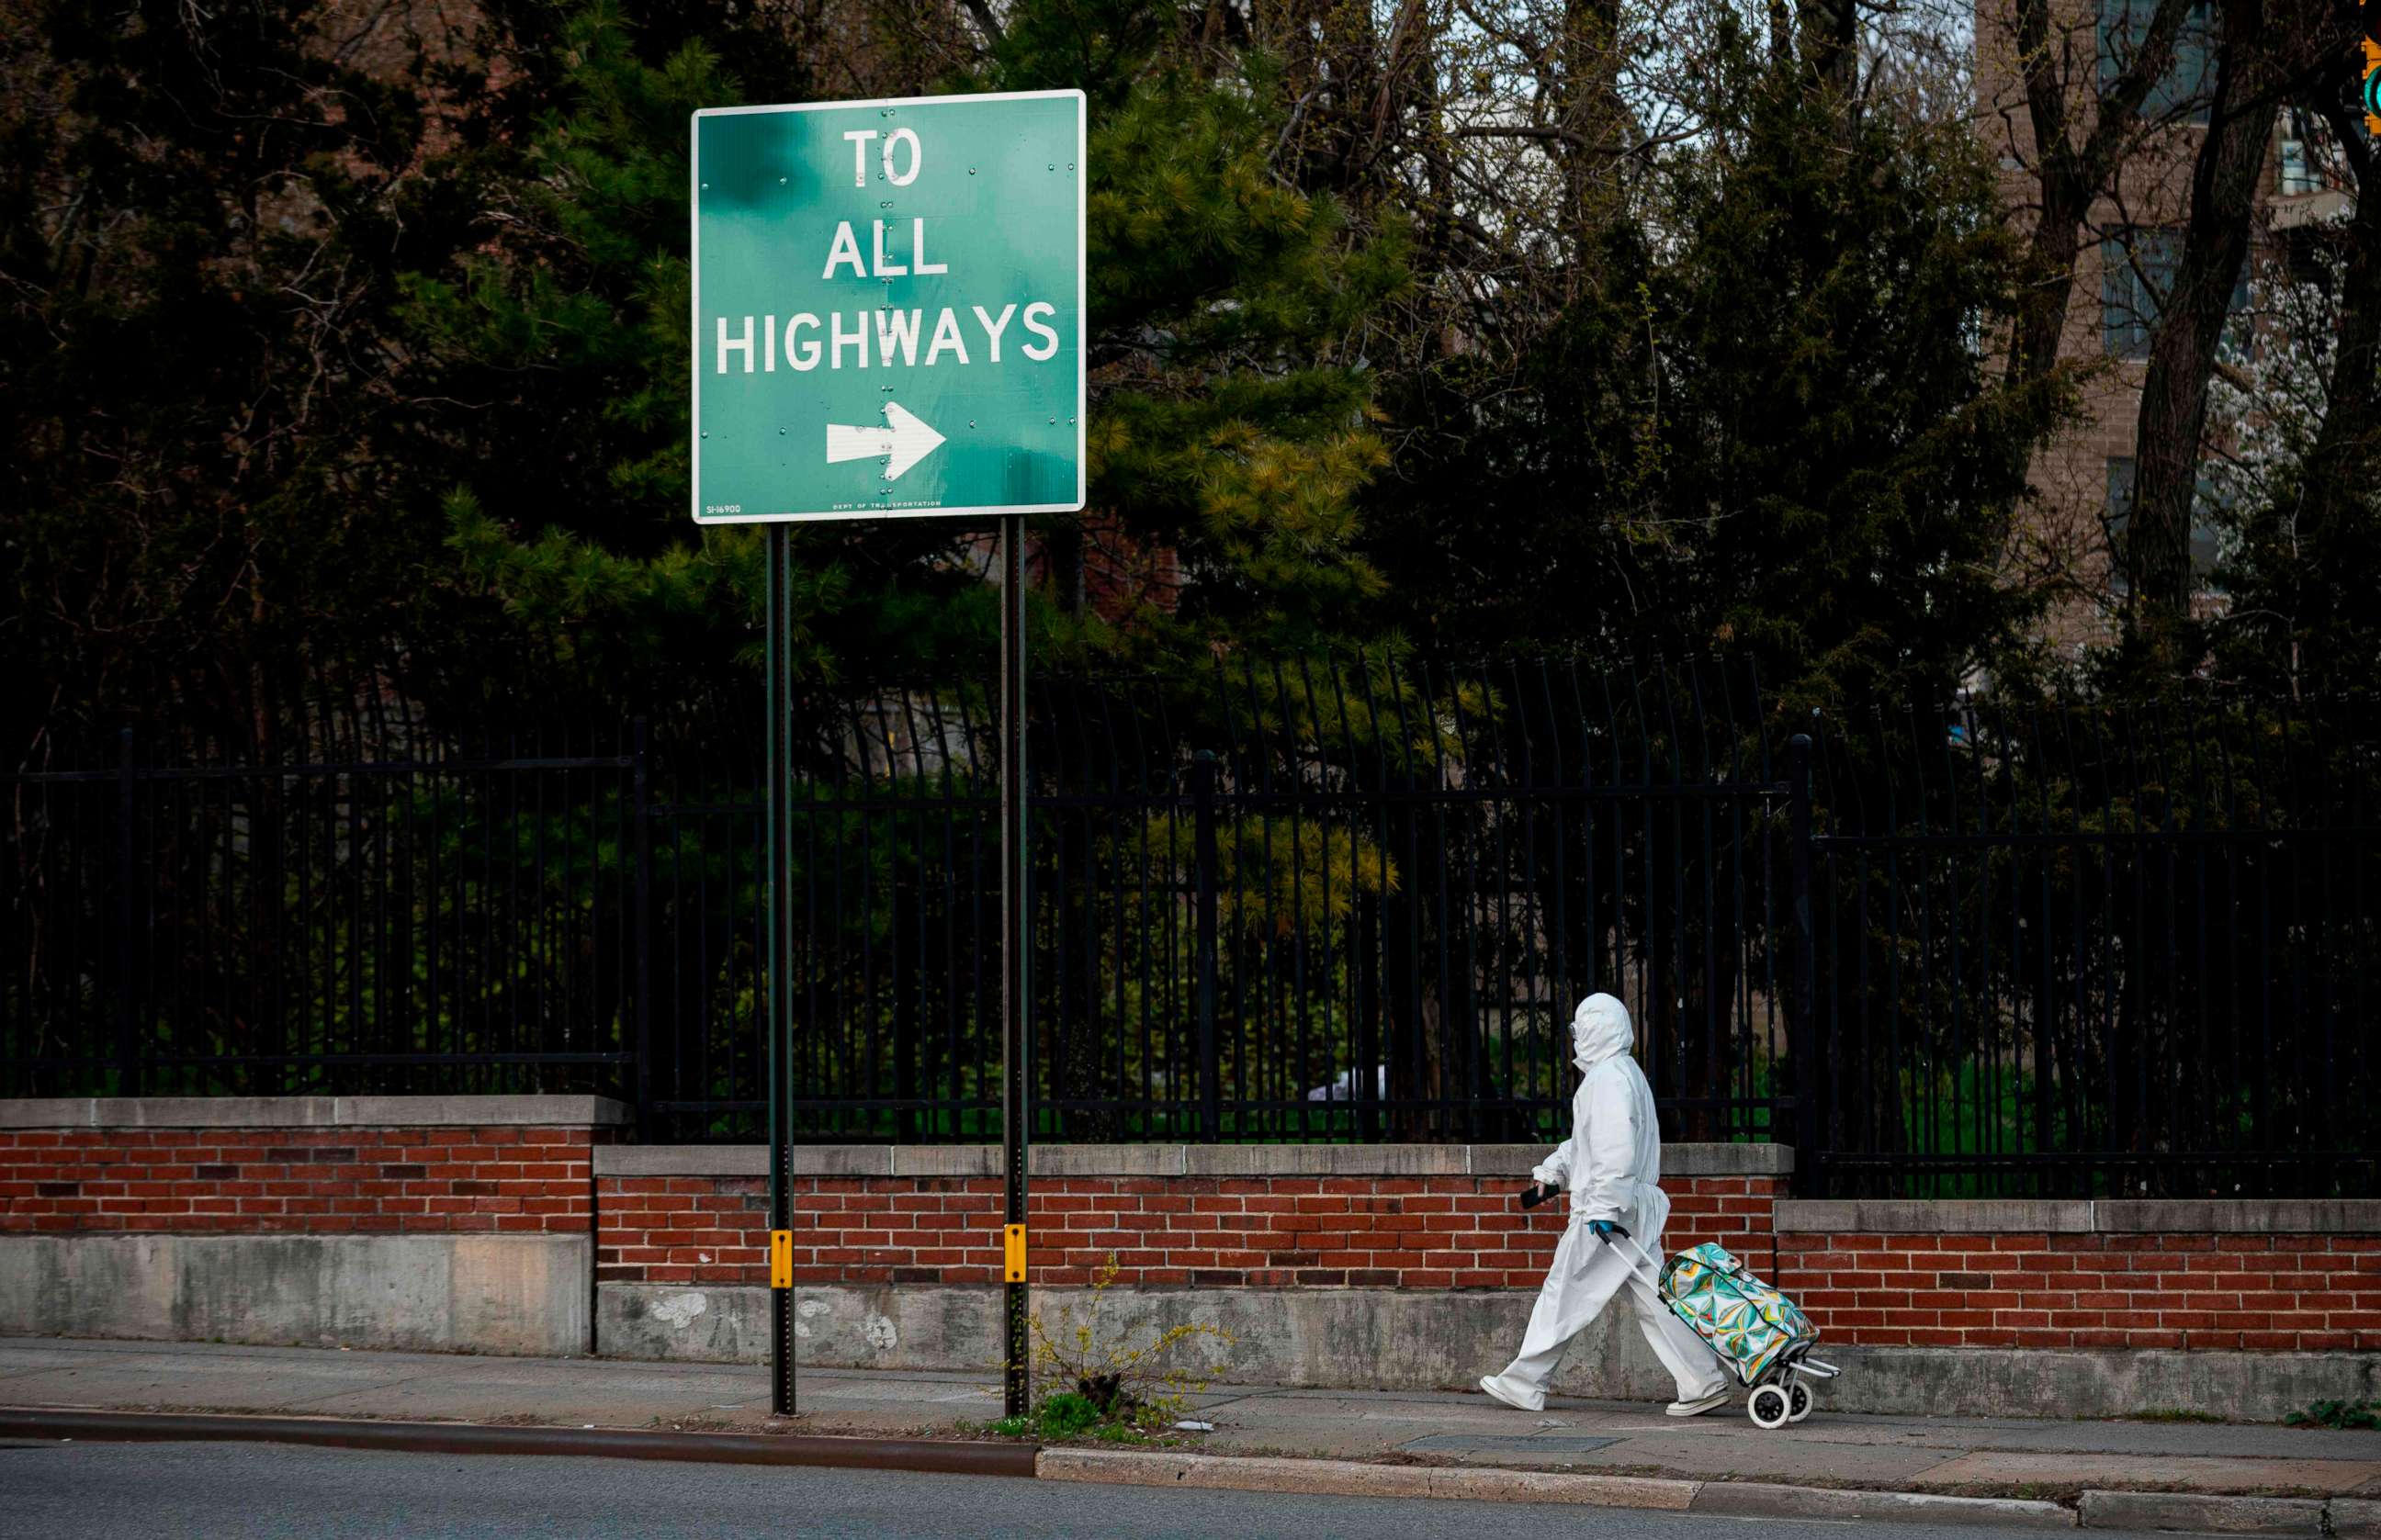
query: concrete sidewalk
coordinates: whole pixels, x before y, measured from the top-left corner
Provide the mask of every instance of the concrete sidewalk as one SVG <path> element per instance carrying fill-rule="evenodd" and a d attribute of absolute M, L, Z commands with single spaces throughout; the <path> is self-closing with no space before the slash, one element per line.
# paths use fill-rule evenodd
<path fill-rule="evenodd" d="M 1282 1456 L 1404 1465 L 1673 1478 L 2072 1501 L 2086 1489 L 2368 1498 L 2381 1497 L 2381 1434 L 2178 1422 L 2066 1422 L 1842 1415 L 1821 1409 L 1806 1424 L 1764 1433 L 1733 1409 L 1681 1423 L 1648 1404 L 1555 1401 L 1543 1414 L 1517 1413 L 1478 1395 L 1218 1387 L 1194 1400 L 1215 1433 L 1184 1435 L 1177 1449 L 1227 1456 Z M 764 1371 L 755 1366 L 660 1364 L 607 1360 L 483 1357 L 88 1340 L 0 1339 L 0 1406 L 216 1413 L 506 1425 L 953 1437 L 980 1428 L 1001 1413 L 996 1376 L 842 1370 L 803 1371 L 797 1419 L 771 1419 Z"/>

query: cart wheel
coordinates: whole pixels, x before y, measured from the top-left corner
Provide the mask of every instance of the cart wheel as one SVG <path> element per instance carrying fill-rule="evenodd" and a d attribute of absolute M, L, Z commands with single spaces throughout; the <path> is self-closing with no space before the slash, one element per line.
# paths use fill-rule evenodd
<path fill-rule="evenodd" d="M 1786 1390 L 1775 1385 L 1764 1385 L 1752 1391 L 1747 1402 L 1747 1415 L 1757 1425 L 1764 1429 L 1775 1429 L 1787 1425 L 1791 1415 L 1791 1405 Z"/>
<path fill-rule="evenodd" d="M 1789 1388 L 1790 1408 L 1789 1422 L 1800 1423 L 1810 1415 L 1814 1406 L 1814 1400 L 1811 1388 L 1797 1379 Z"/>

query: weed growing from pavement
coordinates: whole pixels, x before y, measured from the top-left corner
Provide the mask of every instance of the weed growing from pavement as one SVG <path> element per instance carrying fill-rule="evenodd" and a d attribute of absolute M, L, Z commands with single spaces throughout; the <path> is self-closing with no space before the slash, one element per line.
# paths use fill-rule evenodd
<path fill-rule="evenodd" d="M 2317 1426 L 2335 1429 L 2381 1429 L 2381 1402 L 2367 1401 L 2354 1401 L 2327 1400 L 2314 1401 L 2309 1408 L 2286 1413 L 2282 1421 L 2289 1426 Z"/>
<path fill-rule="evenodd" d="M 1080 1320 L 1072 1304 L 1059 1309 L 1054 1328 L 1038 1312 L 1029 1318 L 1032 1340 L 1032 1364 L 1037 1380 L 1054 1385 L 1027 1416 L 1004 1418 L 989 1425 L 988 1432 L 1011 1437 L 1035 1437 L 1047 1443 L 1081 1438 L 1115 1443 L 1146 1443 L 1189 1412 L 1190 1397 L 1205 1389 L 1210 1378 L 1175 1360 L 1178 1350 L 1195 1339 L 1210 1338 L 1228 1348 L 1236 1340 L 1230 1332 L 1208 1323 L 1179 1324 L 1146 1336 L 1128 1331 L 1108 1335 L 1102 1330 L 1106 1292 L 1117 1276 L 1118 1265 L 1112 1255 L 1093 1279 Z"/>

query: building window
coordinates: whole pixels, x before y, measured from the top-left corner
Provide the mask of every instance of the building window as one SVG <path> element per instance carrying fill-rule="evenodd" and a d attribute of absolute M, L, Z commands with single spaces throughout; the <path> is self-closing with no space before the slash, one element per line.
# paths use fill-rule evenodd
<path fill-rule="evenodd" d="M 2172 290 L 2181 260 L 2183 237 L 2180 231 L 2133 227 L 2117 230 L 2103 242 L 2103 350 L 2108 358 L 2140 360 L 2148 358 L 2159 317 Z M 2247 358 L 2254 339 L 2249 308 L 2248 273 L 2253 254 L 2236 275 L 2223 341 L 2236 359 Z"/>
<path fill-rule="evenodd" d="M 2214 515 L 2220 511 L 2218 493 L 2203 473 L 2197 484 L 2189 547 L 2192 567 L 2198 579 L 2195 587 L 2202 592 L 2215 591 L 2208 579 L 2219 556 L 2219 540 Z M 2104 521 L 2112 553 L 2119 548 L 2131 511 L 2135 476 L 2135 459 L 2131 456 L 2109 456 L 2106 462 L 2106 489 Z M 2129 585 L 2121 561 L 2112 561 L 2109 578 L 2112 591 L 2119 596 L 2128 591 Z"/>
<path fill-rule="evenodd" d="M 2158 319 L 2180 262 L 2181 240 L 2177 231 L 2127 228 L 2103 243 L 2103 346 L 2106 357 L 2127 359 L 2146 359 Z"/>
<path fill-rule="evenodd" d="M 2279 161 L 2278 189 L 2281 196 L 2296 196 L 2321 190 L 2321 180 L 2311 168 L 2306 141 L 2302 138 L 2291 137 L 2282 140 Z"/>
<path fill-rule="evenodd" d="M 2205 124 L 2214 86 L 2215 32 L 2210 0 L 2192 0 L 2177 32 L 2173 67 L 2144 94 L 2140 115 L 2155 121 L 2172 118 Z M 2104 96 L 2109 92 L 2147 36 L 2159 0 L 2097 0 L 2099 87 Z"/>
<path fill-rule="evenodd" d="M 2104 522 L 2112 555 L 2119 549 L 2131 505 L 2135 462 L 2131 456 L 2109 456 L 2106 461 L 2106 495 Z M 2112 560 L 2110 570 L 2111 591 L 2120 595 L 2126 592 L 2129 587 L 2121 560 Z"/>
<path fill-rule="evenodd" d="M 2217 518 L 2227 511 L 2226 501 L 2215 483 L 2210 480 L 2204 466 L 2196 482 L 2192 526 L 2189 538 L 2189 554 L 2195 579 L 2194 589 L 2203 595 L 2221 592 L 2212 577 L 2222 549 Z"/>

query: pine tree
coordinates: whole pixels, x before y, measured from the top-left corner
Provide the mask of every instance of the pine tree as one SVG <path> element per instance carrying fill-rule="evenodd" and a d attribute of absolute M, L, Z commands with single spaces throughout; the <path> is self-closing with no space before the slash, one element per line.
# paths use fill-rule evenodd
<path fill-rule="evenodd" d="M 263 0 L 227 10 L 62 5 L 12 6 L 0 32 L 0 374 L 9 588 L 0 632 L 12 662 L 6 741 L 13 763 L 115 721 L 176 738 L 246 744 L 273 695 L 345 661 L 373 657 L 417 624 L 409 598 L 435 539 L 390 514 L 394 467 L 380 451 L 402 408 L 389 391 L 391 278 L 399 237 L 433 248 L 448 236 L 433 211 L 408 211 L 433 107 L 421 85 L 431 40 L 393 29 L 372 70 L 326 37 L 306 0 Z"/>
<path fill-rule="evenodd" d="M 1350 343 L 1366 308 L 1403 279 L 1395 240 L 1356 243 L 1331 205 L 1283 188 L 1265 164 L 1276 133 L 1262 76 L 1217 82 L 1167 65 L 1146 7 L 1118 7 L 1108 49 L 1081 50 L 1079 30 L 1025 6 L 985 76 L 953 84 L 1006 89 L 1081 84 L 1094 101 L 1089 193 L 1092 539 L 1179 556 L 1181 588 L 1126 589 L 1124 624 L 1104 621 L 1065 583 L 1036 625 L 1049 658 L 1200 656 L 1214 640 L 1293 647 L 1340 635 L 1379 580 L 1355 550 L 1355 493 L 1384 455 L 1365 420 L 1370 384 Z M 682 515 L 687 460 L 685 121 L 692 108 L 812 95 L 793 57 L 727 43 L 756 27 L 726 17 L 657 57 L 642 27 L 605 6 L 576 17 L 549 56 L 564 73 L 521 134 L 488 133 L 447 168 L 487 209 L 488 246 L 406 282 L 420 392 L 469 405 L 437 430 L 467 454 L 446 507 L 460 577 L 556 660 L 659 686 L 748 649 L 758 572 L 752 531 L 693 529 Z M 800 665 L 812 677 L 975 672 L 986 652 L 991 610 L 972 560 L 982 532 L 931 519 L 798 528 Z M 1073 519 L 1044 520 L 1043 549 L 1080 563 L 1084 533 Z"/>
<path fill-rule="evenodd" d="M 807 77 L 771 19 L 725 6 L 706 18 L 673 14 L 665 33 L 603 4 L 569 18 L 547 45 L 525 52 L 556 72 L 550 80 L 530 71 L 497 91 L 488 130 L 440 169 L 483 207 L 484 243 L 437 270 L 407 274 L 403 318 L 415 343 L 414 389 L 459 406 L 424 430 L 451 454 L 424 457 L 455 472 L 447 483 L 422 489 L 443 503 L 451 579 L 482 639 L 474 653 L 510 644 L 531 657 L 546 687 L 588 688 L 632 700 L 665 700 L 698 687 L 747 688 L 758 656 L 762 539 L 753 528 L 695 528 L 685 514 L 689 470 L 687 123 L 694 108 L 806 95 Z M 990 608 L 955 563 L 946 524 L 795 528 L 792 667 L 812 680 L 918 668 L 985 635 Z M 516 37 L 546 13 L 527 6 L 495 19 Z M 731 52 L 745 78 L 722 66 Z"/>

